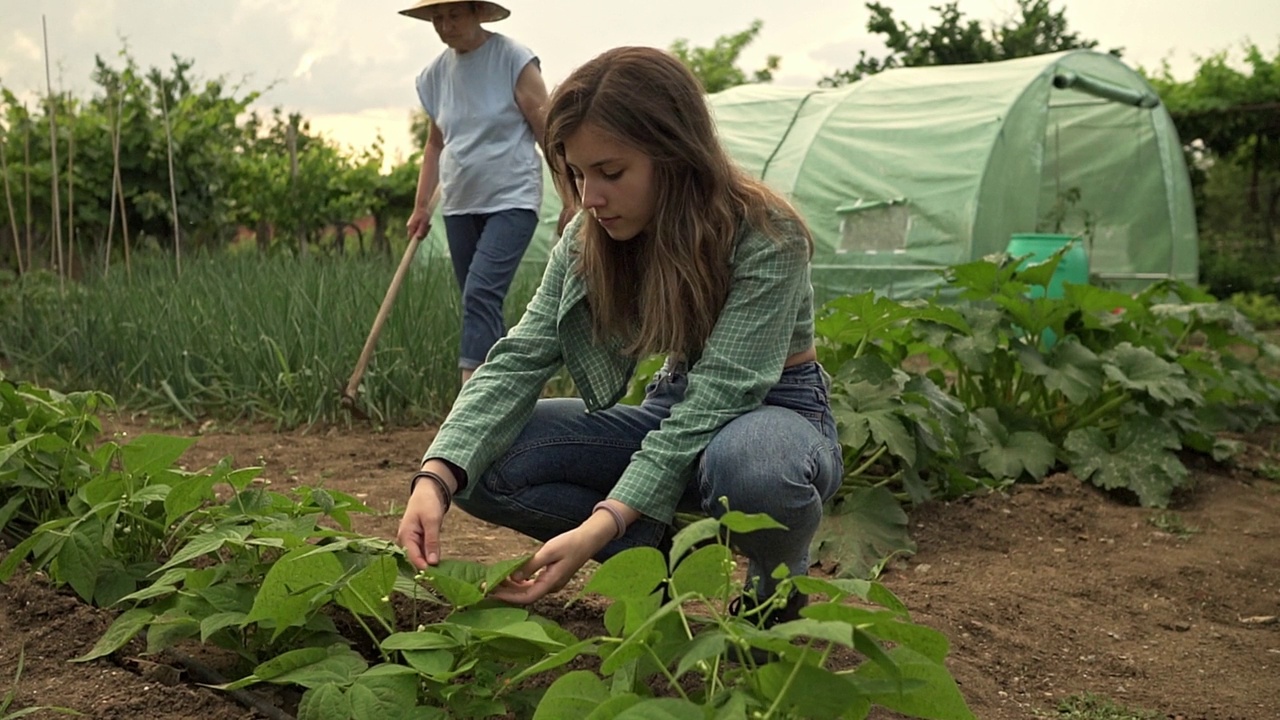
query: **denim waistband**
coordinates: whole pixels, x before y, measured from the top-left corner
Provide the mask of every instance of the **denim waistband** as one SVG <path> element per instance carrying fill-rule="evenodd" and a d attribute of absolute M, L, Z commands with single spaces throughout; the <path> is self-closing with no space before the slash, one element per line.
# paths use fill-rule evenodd
<path fill-rule="evenodd" d="M 820 385 L 829 389 L 831 385 L 831 379 L 829 375 L 818 361 L 814 360 L 804 362 L 785 368 L 776 384 L 783 385 Z M 678 376 L 687 374 L 688 370 L 687 362 L 683 360 L 672 360 L 669 356 L 658 374 L 662 376 Z"/>

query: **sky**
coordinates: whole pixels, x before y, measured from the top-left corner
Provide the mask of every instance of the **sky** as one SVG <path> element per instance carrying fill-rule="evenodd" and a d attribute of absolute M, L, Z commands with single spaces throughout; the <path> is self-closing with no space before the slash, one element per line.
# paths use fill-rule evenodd
<path fill-rule="evenodd" d="M 367 148 L 381 132 L 390 160 L 410 153 L 409 116 L 417 101 L 413 81 L 422 67 L 445 48 L 428 23 L 398 15 L 409 0 L 0 0 L 0 85 L 33 102 L 46 86 L 42 17 L 47 27 L 53 86 L 86 96 L 96 90 L 89 78 L 96 54 L 119 66 L 116 56 L 126 44 L 140 67 L 172 68 L 171 54 L 194 60 L 193 72 L 200 78 L 221 77 L 263 94 L 256 107 L 300 112 L 319 130 L 347 148 Z M 717 37 L 746 29 L 755 18 L 763 21 L 763 31 L 739 63 L 749 71 L 763 66 L 767 54 L 783 58 L 775 84 L 813 86 L 824 76 L 853 65 L 862 49 L 876 56 L 884 51 L 878 36 L 865 30 L 869 12 L 862 1 L 820 0 L 508 0 L 511 18 L 487 26 L 521 41 L 538 55 L 549 87 L 602 50 L 619 45 L 668 46 L 680 37 L 697 46 L 710 45 Z M 1065 7 L 1070 29 L 1100 42 L 1100 49 L 1121 48 L 1129 65 L 1155 68 L 1167 60 L 1176 78 L 1189 79 L 1198 58 L 1254 41 L 1270 56 L 1280 48 L 1280 0 L 1053 0 L 1054 10 Z M 881 0 L 912 27 L 936 24 L 937 15 L 929 7 L 945 0 Z M 965 16 L 994 23 L 1013 16 L 1015 0 L 958 0 Z"/>

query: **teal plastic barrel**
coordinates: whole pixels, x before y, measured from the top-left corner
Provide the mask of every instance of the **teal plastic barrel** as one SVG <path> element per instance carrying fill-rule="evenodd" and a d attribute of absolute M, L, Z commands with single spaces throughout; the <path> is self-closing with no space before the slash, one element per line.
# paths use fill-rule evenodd
<path fill-rule="evenodd" d="M 1012 235 L 1006 251 L 1013 257 L 1032 256 L 1023 262 L 1023 266 L 1033 265 L 1049 260 L 1054 253 L 1070 243 L 1069 248 L 1060 261 L 1048 286 L 1047 298 L 1063 298 L 1063 287 L 1064 283 L 1085 284 L 1089 283 L 1089 264 L 1085 248 L 1079 238 L 1070 235 L 1025 233 L 1017 233 Z M 1041 286 L 1033 286 L 1029 294 L 1032 298 L 1047 295 Z"/>

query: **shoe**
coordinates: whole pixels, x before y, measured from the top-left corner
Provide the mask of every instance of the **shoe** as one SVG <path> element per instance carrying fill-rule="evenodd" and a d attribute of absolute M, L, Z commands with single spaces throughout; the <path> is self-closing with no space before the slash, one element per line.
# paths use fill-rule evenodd
<path fill-rule="evenodd" d="M 727 608 L 728 613 L 752 622 L 762 629 L 767 629 L 782 623 L 800 619 L 802 609 L 809 604 L 809 596 L 793 591 L 784 607 L 760 609 L 755 598 L 747 595 L 742 595 L 730 601 Z"/>
<path fill-rule="evenodd" d="M 801 618 L 801 610 L 809 604 L 809 598 L 806 594 L 792 592 L 785 605 L 780 608 L 772 607 L 761 608 L 754 597 L 742 595 L 730 601 L 727 607 L 728 613 L 751 623 L 762 630 L 766 630 L 780 624 Z M 759 666 L 776 661 L 780 658 L 776 653 L 761 648 L 751 647 L 748 651 L 754 665 Z M 737 649 L 735 653 L 740 664 L 746 664 L 745 658 L 741 657 L 741 650 Z"/>

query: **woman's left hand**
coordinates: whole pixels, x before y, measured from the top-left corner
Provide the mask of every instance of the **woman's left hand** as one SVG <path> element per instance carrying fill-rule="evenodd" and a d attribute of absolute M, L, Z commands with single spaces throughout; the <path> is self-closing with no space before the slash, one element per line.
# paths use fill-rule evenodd
<path fill-rule="evenodd" d="M 580 568 L 612 539 L 613 527 L 611 520 L 606 524 L 589 520 L 578 527 L 549 540 L 523 565 L 491 593 L 491 597 L 514 604 L 528 604 L 563 588 Z"/>

